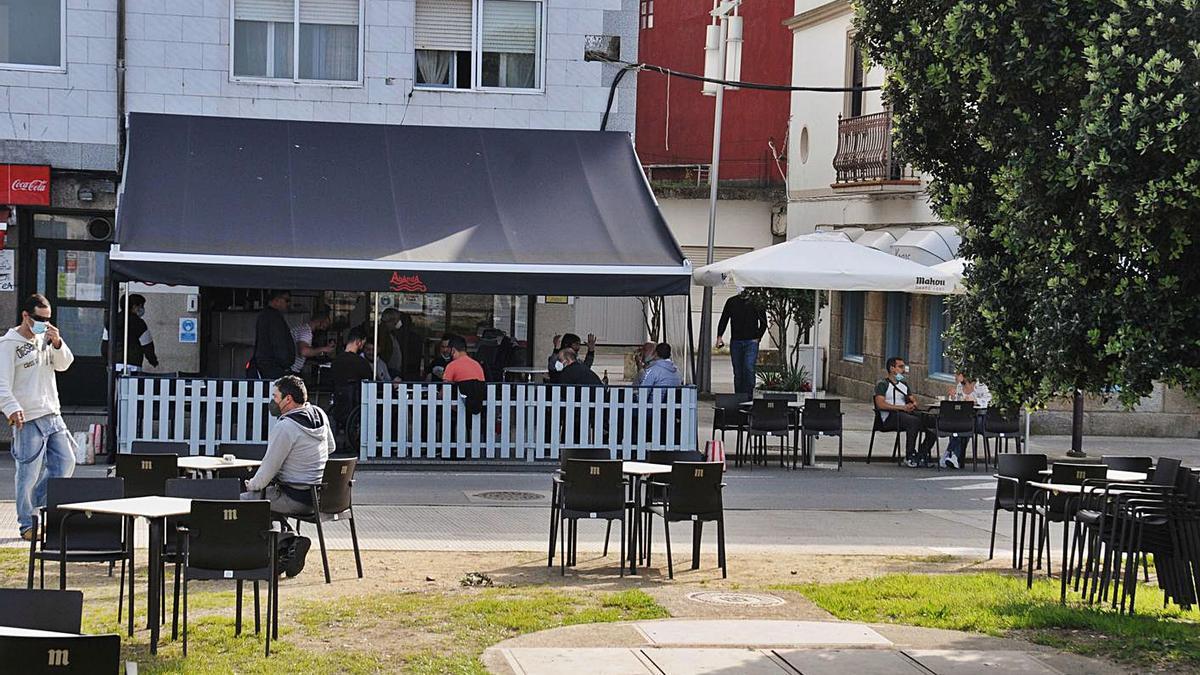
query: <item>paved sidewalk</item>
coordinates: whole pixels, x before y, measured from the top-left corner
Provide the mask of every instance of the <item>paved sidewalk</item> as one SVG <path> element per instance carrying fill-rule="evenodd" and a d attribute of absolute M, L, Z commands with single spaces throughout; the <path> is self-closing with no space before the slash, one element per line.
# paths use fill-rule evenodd
<path fill-rule="evenodd" d="M 1046 675 L 1081 672 L 1103 675 L 1122 672 L 1102 662 L 1015 641 L 941 630 L 828 621 L 667 619 L 659 621 L 587 625 L 554 629 L 509 640 L 486 650 L 482 658 L 489 671 L 498 675 L 546 675 L 575 672 L 602 675 L 678 675 L 698 673 L 734 673 L 752 675 L 898 674 L 925 675 L 964 675 L 976 673 Z"/>

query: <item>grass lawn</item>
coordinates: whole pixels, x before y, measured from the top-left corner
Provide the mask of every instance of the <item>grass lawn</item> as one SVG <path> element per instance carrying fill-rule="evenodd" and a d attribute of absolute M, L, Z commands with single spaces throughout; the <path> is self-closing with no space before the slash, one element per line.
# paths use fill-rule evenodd
<path fill-rule="evenodd" d="M 828 584 L 803 584 L 774 587 L 799 592 L 840 619 L 866 622 L 903 624 L 1021 638 L 1083 655 L 1107 658 L 1130 666 L 1175 672 L 1200 672 L 1200 611 L 1183 612 L 1174 606 L 1162 609 L 1163 595 L 1156 586 L 1141 585 L 1138 591 L 1137 615 L 1129 616 L 1105 609 L 1090 608 L 1068 596 L 1067 606 L 1059 604 L 1060 580 L 1036 579 L 1032 591 L 1027 590 L 1024 576 L 985 572 L 966 574 L 894 574 L 867 580 Z"/>
<path fill-rule="evenodd" d="M 389 591 L 354 582 L 344 594 L 312 600 L 305 595 L 328 593 L 328 586 L 299 587 L 285 581 L 280 606 L 280 640 L 272 642 L 272 655 L 264 658 L 262 637 L 253 633 L 253 597 L 247 584 L 242 636 L 234 637 L 234 593 L 230 582 L 192 584 L 189 596 L 189 655 L 184 659 L 180 641 L 170 642 L 170 595 L 167 604 L 168 616 L 157 656 L 150 656 L 145 615 L 145 569 L 138 569 L 135 636 L 129 639 L 117 618 L 117 579 L 106 576 L 104 565 L 71 565 L 68 586 L 85 591 L 83 631 L 90 634 L 120 632 L 124 659 L 137 661 L 141 673 L 364 673 L 387 672 L 424 673 L 486 673 L 479 657 L 486 647 L 510 637 L 565 625 L 661 618 L 669 614 L 641 590 L 611 590 L 557 589 L 537 584 L 512 588 L 463 588 L 420 591 Z M 0 586 L 24 587 L 27 552 L 22 549 L 0 549 Z M 47 584 L 57 583 L 57 565 L 47 567 Z"/>

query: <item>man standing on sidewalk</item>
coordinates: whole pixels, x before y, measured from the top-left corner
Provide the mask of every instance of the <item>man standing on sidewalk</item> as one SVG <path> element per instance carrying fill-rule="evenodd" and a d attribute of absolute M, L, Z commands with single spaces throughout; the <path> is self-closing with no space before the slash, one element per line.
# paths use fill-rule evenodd
<path fill-rule="evenodd" d="M 735 393 L 753 394 L 755 383 L 755 366 L 758 356 L 759 342 L 768 328 L 768 321 L 765 311 L 754 305 L 740 293 L 726 300 L 718 325 L 716 335 L 716 348 L 724 347 L 723 336 L 727 325 L 732 323 L 730 350 L 735 382 Z"/>
<path fill-rule="evenodd" d="M 20 533 L 25 541 L 33 538 L 32 523 L 34 511 L 45 504 L 47 483 L 50 478 L 69 477 L 73 474 L 75 461 L 70 434 L 61 417 L 55 372 L 65 371 L 73 362 L 73 354 L 61 337 L 57 328 L 50 323 L 51 309 L 47 299 L 40 294 L 33 294 L 22 303 L 22 322 L 0 338 L 0 407 L 13 429 L 12 455 L 15 461 L 16 506 Z"/>

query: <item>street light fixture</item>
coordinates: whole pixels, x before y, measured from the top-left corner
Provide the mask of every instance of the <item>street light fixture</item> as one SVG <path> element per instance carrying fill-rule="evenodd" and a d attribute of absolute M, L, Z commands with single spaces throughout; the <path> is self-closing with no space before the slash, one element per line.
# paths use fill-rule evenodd
<path fill-rule="evenodd" d="M 715 80 L 740 80 L 742 45 L 742 18 L 737 14 L 742 0 L 714 0 L 714 8 L 710 13 L 713 22 L 706 28 L 705 61 L 704 78 Z M 706 81 L 703 85 L 702 94 L 715 96 L 712 156 L 709 175 L 710 189 L 709 223 L 705 265 L 714 263 L 714 252 L 724 91 L 729 85 Z M 703 293 L 697 380 L 701 392 L 711 393 L 713 287 L 705 286 Z"/>

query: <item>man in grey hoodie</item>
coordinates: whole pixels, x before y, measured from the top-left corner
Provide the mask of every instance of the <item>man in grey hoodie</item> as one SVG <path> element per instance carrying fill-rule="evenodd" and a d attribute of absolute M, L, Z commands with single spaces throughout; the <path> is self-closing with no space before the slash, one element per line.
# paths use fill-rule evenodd
<path fill-rule="evenodd" d="M 657 387 L 682 386 L 682 378 L 678 369 L 671 359 L 672 352 L 670 344 L 664 342 L 655 346 L 655 358 L 647 367 L 638 386 L 647 387 Z"/>
<path fill-rule="evenodd" d="M 27 541 L 33 537 L 33 513 L 45 504 L 47 484 L 50 478 L 69 477 L 74 473 L 75 461 L 70 434 L 61 417 L 55 373 L 67 370 L 73 361 L 73 354 L 51 322 L 51 309 L 47 299 L 39 294 L 33 294 L 22 302 L 21 323 L 0 337 L 0 407 L 13 430 L 12 454 L 15 461 L 16 507 L 20 534 Z"/>
<path fill-rule="evenodd" d="M 321 482 L 328 455 L 336 446 L 330 423 L 324 411 L 308 402 L 305 384 L 299 377 L 290 374 L 275 381 L 270 408 L 271 413 L 279 418 L 268 432 L 268 445 L 262 464 L 247 484 L 247 491 L 241 495 L 242 499 L 266 499 L 270 501 L 272 512 L 283 516 L 310 513 L 313 508 L 310 489 L 299 487 Z"/>

